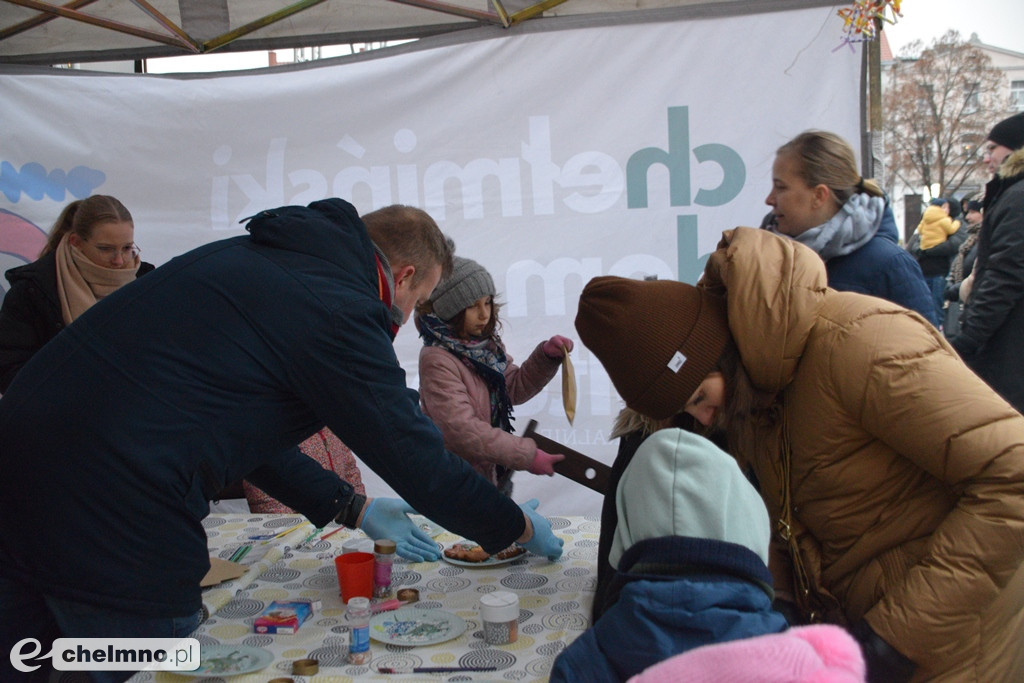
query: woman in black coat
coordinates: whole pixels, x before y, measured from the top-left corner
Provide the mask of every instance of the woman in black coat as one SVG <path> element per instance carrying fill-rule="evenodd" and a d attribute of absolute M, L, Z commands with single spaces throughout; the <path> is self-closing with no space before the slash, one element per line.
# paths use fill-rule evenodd
<path fill-rule="evenodd" d="M 39 349 L 98 300 L 154 268 L 151 264 L 141 262 L 138 248 L 134 242 L 134 225 L 129 211 L 113 196 L 95 195 L 72 203 L 65 207 L 50 232 L 48 240 L 36 262 L 8 270 L 5 276 L 11 285 L 0 307 L 0 393 L 5 392 L 19 371 Z"/>
<path fill-rule="evenodd" d="M 963 312 L 959 296 L 961 283 L 971 274 L 977 255 L 977 242 L 982 222 L 982 202 L 978 200 L 968 200 L 966 215 L 968 225 L 957 232 L 965 232 L 965 239 L 951 263 L 943 297 L 947 303 L 944 315 L 943 332 L 948 339 L 958 334 L 960 329 L 960 318 Z"/>

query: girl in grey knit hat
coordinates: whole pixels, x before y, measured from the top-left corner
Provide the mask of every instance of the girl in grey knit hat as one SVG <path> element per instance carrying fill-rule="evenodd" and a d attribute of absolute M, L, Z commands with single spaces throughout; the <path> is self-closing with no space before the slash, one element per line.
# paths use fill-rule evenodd
<path fill-rule="evenodd" d="M 421 407 L 443 434 L 446 448 L 467 461 L 481 474 L 507 495 L 512 495 L 511 475 L 516 469 L 552 476 L 554 464 L 565 457 L 540 451 L 532 439 L 514 436 L 512 424 L 512 406 L 524 403 L 540 392 L 555 375 L 564 355 L 574 347 L 571 339 L 558 335 L 538 344 L 522 366 L 514 365 L 497 332 L 499 323 L 494 282 L 487 270 L 471 259 L 455 256 L 453 274 L 437 286 L 428 301 L 417 310 L 416 324 L 424 343 L 419 360 Z"/>

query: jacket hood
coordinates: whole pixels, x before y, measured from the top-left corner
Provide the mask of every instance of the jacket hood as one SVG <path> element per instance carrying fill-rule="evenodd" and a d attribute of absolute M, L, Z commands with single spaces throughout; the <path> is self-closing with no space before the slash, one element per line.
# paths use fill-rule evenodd
<path fill-rule="evenodd" d="M 768 513 L 759 493 L 750 483 L 734 458 L 703 437 L 681 429 L 664 429 L 653 434 L 643 442 L 621 476 L 615 495 L 618 516 L 608 560 L 616 568 L 625 551 L 644 540 L 666 536 L 681 536 L 729 542 L 749 549 L 767 566 L 771 531 Z"/>
<path fill-rule="evenodd" d="M 1015 151 L 1006 158 L 1000 166 L 997 172 L 997 176 L 1002 179 L 1014 178 L 1024 174 L 1024 148 Z"/>
<path fill-rule="evenodd" d="M 918 231 L 922 225 L 937 223 L 935 224 L 946 222 L 952 223 L 952 219 L 950 217 L 940 206 L 930 205 L 925 210 L 919 223 Z"/>
<path fill-rule="evenodd" d="M 827 277 L 824 263 L 814 251 L 796 241 L 754 228 L 740 227 L 724 232 L 717 249 L 710 257 L 699 285 L 726 298 L 729 328 L 751 381 L 758 390 L 774 393 L 780 391 L 790 382 L 824 301 L 827 288 Z"/>
<path fill-rule="evenodd" d="M 373 265 L 372 258 L 374 247 L 363 223 L 354 207 L 347 201 L 336 198 L 315 201 L 306 207 L 288 206 L 265 210 L 255 215 L 246 225 L 253 242 L 274 248 L 317 256 L 342 267 L 351 267 L 352 253 L 367 255 L 367 266 Z M 351 250 L 352 241 L 360 243 L 364 250 Z"/>

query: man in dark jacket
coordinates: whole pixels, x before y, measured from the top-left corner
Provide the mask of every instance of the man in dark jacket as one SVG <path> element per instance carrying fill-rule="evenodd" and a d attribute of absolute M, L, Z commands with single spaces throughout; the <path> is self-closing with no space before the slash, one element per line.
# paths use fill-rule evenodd
<path fill-rule="evenodd" d="M 4 654 L 0 681 L 15 675 L 6 654 L 23 638 L 45 641 L 58 633 L 66 637 L 185 637 L 199 623 L 200 581 L 210 567 L 203 524 L 211 500 L 225 484 L 245 477 L 322 528 L 333 520 L 398 542 L 399 552 L 413 559 L 437 559 L 437 546 L 405 516 L 414 508 L 493 553 L 518 540 L 535 553 L 557 560 L 562 546 L 532 501 L 521 507 L 500 494 L 462 459 L 446 453 L 440 433 L 420 411 L 391 345 L 394 334 L 420 300 L 427 298 L 451 260 L 451 250 L 435 223 L 420 210 L 394 206 L 366 216 L 366 226 L 349 203 L 333 198 L 303 207 L 282 207 L 260 213 L 247 224 L 250 235 L 215 242 L 186 253 L 98 303 L 45 346 L 20 372 L 0 401 L 0 499 L 5 507 L 0 539 L 0 649 Z M 326 424 L 406 500 L 367 499 L 294 446 Z"/>
<path fill-rule="evenodd" d="M 1002 121 L 994 126 L 987 140 L 985 160 L 995 177 L 986 185 L 982 224 L 977 243 L 977 256 L 972 274 L 961 284 L 960 301 L 965 303 L 960 332 L 949 341 L 974 371 L 1019 411 L 1024 411 L 1024 376 L 1021 371 L 1021 346 L 1024 341 L 1024 113 L 1019 113 Z"/>

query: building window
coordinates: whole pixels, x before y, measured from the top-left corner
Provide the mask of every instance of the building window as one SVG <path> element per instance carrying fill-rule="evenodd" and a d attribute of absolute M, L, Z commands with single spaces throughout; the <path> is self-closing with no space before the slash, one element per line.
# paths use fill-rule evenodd
<path fill-rule="evenodd" d="M 1024 111 L 1024 80 L 1015 80 L 1011 82 L 1010 94 L 1011 106 L 1018 111 Z"/>
<path fill-rule="evenodd" d="M 979 83 L 972 83 L 968 86 L 965 99 L 964 112 L 966 114 L 972 114 L 977 112 L 980 108 L 979 93 Z"/>

